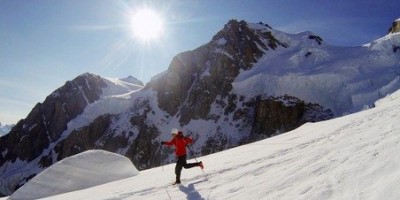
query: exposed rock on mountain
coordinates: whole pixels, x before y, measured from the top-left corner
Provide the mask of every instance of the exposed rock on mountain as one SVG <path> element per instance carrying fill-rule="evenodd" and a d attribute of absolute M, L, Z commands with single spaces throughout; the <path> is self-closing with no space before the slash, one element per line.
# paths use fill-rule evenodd
<path fill-rule="evenodd" d="M 272 36 L 270 32 L 258 32 L 250 29 L 246 22 L 242 21 L 231 20 L 224 28 L 214 36 L 211 42 L 193 51 L 185 52 L 180 54 L 173 59 L 167 72 L 165 75 L 149 83 L 146 87 L 154 89 L 157 93 L 160 108 L 166 111 L 169 115 L 173 116 L 179 112 L 181 125 L 185 125 L 192 119 L 205 119 L 210 111 L 211 105 L 215 100 L 218 94 L 225 98 L 232 89 L 232 83 L 241 69 L 246 70 L 251 68 L 253 63 L 263 55 L 263 51 L 276 48 L 278 46 L 287 46 Z"/>
<path fill-rule="evenodd" d="M 9 133 L 0 139 L 0 171 L 2 171 L 2 177 L 0 181 L 1 193 L 9 194 L 42 169 L 49 166 L 57 161 L 55 152 L 53 146 L 62 140 L 63 134 L 72 120 L 78 118 L 87 108 L 102 97 L 104 90 L 110 82 L 99 76 L 87 73 L 77 77 L 71 81 L 67 81 L 64 86 L 58 89 L 48 96 L 43 103 L 38 103 L 24 120 L 19 121 L 15 127 Z M 72 148 L 67 156 L 82 152 Z M 81 138 L 83 136 L 79 136 L 74 139 L 81 142 L 90 143 Z M 91 134 L 102 134 L 97 129 Z M 121 91 L 127 88 L 120 86 Z M 12 171 L 17 171 L 15 175 Z"/>
<path fill-rule="evenodd" d="M 40 155 L 44 149 L 48 147 L 50 143 L 59 139 L 62 133 L 67 127 L 67 123 L 81 114 L 87 105 L 99 99 L 102 91 L 101 88 L 106 86 L 100 77 L 88 74 L 85 74 L 65 83 L 64 87 L 58 89 L 49 96 L 46 99 L 43 103 L 38 103 L 29 114 L 26 119 L 19 122 L 4 139 L 0 140 L 0 151 L 7 151 L 7 153 L 0 158 L 0 164 L 7 160 L 14 161 L 18 158 L 22 160 L 30 161 Z"/>
<path fill-rule="evenodd" d="M 256 136 L 265 135 L 268 137 L 282 133 L 294 129 L 307 122 L 315 122 L 330 119 L 335 115 L 329 110 L 324 110 L 320 105 L 316 104 L 306 103 L 294 97 L 286 96 L 278 98 L 272 97 L 264 99 L 258 96 L 254 101 L 254 111 L 255 109 L 254 118 L 254 123 L 251 135 L 253 139 Z M 261 137 L 265 139 L 265 136 Z M 260 137 L 256 137 L 256 141 L 257 139 Z"/>
<path fill-rule="evenodd" d="M 236 128 L 240 130 L 248 130 L 240 136 L 240 140 L 236 143 L 232 141 L 232 137 L 221 129 L 221 127 L 217 128 L 216 133 L 210 137 L 207 138 L 206 143 L 201 149 L 202 155 L 218 152 L 236 145 L 252 142 L 286 132 L 294 129 L 307 122 L 315 122 L 330 119 L 334 117 L 334 114 L 329 109 L 325 109 L 321 106 L 317 104 L 306 103 L 294 97 L 286 96 L 281 97 L 259 96 L 246 100 L 244 96 L 238 97 L 235 95 L 230 95 L 228 99 L 228 104 L 220 105 L 225 108 L 224 115 L 225 117 L 232 116 L 231 123 Z"/>
<path fill-rule="evenodd" d="M 392 25 L 389 29 L 389 34 L 399 33 L 400 31 L 400 18 L 396 20 L 396 21 L 392 23 Z"/>

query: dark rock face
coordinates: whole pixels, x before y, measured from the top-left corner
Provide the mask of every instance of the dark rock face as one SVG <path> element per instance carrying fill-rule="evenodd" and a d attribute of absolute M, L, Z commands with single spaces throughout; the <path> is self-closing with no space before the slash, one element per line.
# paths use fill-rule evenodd
<path fill-rule="evenodd" d="M 334 115 L 331 110 L 327 109 L 327 110 L 317 104 L 306 103 L 294 97 L 286 96 L 277 98 L 275 97 L 264 98 L 258 97 L 254 102 L 255 106 L 254 121 L 253 128 L 251 134 L 250 140 L 253 141 L 269 137 L 285 132 L 290 131 L 298 127 L 307 122 L 314 122 L 321 121 L 333 118 Z"/>
<path fill-rule="evenodd" d="M 206 119 L 210 109 L 211 103 L 215 101 L 218 94 L 224 97 L 228 95 L 232 88 L 231 84 L 239 73 L 240 69 L 246 70 L 251 68 L 253 64 L 263 55 L 263 50 L 275 49 L 279 46 L 286 47 L 286 44 L 280 42 L 272 36 L 271 32 L 256 32 L 250 29 L 244 21 L 239 22 L 235 20 L 231 20 L 223 29 L 214 36 L 211 42 L 193 51 L 182 53 L 173 59 L 166 74 L 155 81 L 149 83 L 146 87 L 156 91 L 160 108 L 164 110 L 171 116 L 178 114 L 180 118 L 181 125 L 185 125 L 192 119 Z M 267 45 L 263 40 L 269 41 Z M 263 47 L 260 50 L 259 46 Z"/>
<path fill-rule="evenodd" d="M 4 166 L 6 162 L 15 162 L 17 159 L 29 162 L 39 157 L 50 144 L 60 139 L 61 135 L 66 128 L 68 122 L 78 116 L 88 104 L 98 100 L 102 92 L 101 88 L 106 86 L 99 76 L 89 74 L 85 74 L 67 82 L 64 86 L 58 89 L 45 99 L 44 103 L 38 103 L 24 120 L 19 121 L 15 127 L 4 137 L 0 137 L 0 152 L 6 152 L 0 154 L 0 166 Z M 40 162 L 43 168 L 53 164 L 50 157 L 43 157 Z M 29 177 L 32 175 L 26 175 Z"/>
<path fill-rule="evenodd" d="M 242 136 L 239 144 L 244 144 L 256 141 L 277 135 L 294 129 L 308 122 L 314 122 L 326 120 L 333 118 L 334 116 L 333 112 L 328 109 L 324 109 L 321 105 L 308 103 L 291 96 L 275 97 L 265 97 L 259 96 L 255 98 L 245 101 L 243 96 L 239 98 L 234 95 L 230 95 L 228 102 L 225 106 L 225 115 L 233 114 L 233 121 L 242 121 L 241 125 L 236 128 L 241 129 L 245 129 L 250 127 L 250 133 Z M 203 155 L 217 152 L 229 148 L 236 146 L 229 143 L 229 137 L 218 129 L 215 134 L 206 141 L 206 145 L 203 146 L 201 151 Z M 240 109 L 237 105 L 241 105 Z"/>
<path fill-rule="evenodd" d="M 400 52 L 400 46 L 393 45 L 393 47 L 392 48 L 394 53 L 398 52 L 399 50 Z"/>
<path fill-rule="evenodd" d="M 129 117 L 128 125 L 131 129 L 124 129 L 121 133 L 117 128 L 113 128 L 113 122 L 119 120 L 120 116 L 107 114 L 99 117 L 93 121 L 90 125 L 86 126 L 74 131 L 66 138 L 59 143 L 55 148 L 56 153 L 58 153 L 58 160 L 77 154 L 90 149 L 101 149 L 122 154 L 131 159 L 134 165 L 140 170 L 152 167 L 159 166 L 161 161 L 159 149 L 160 149 L 160 143 L 153 140 L 160 135 L 160 132 L 156 126 L 147 122 L 146 117 L 148 113 L 153 111 L 150 108 L 147 100 L 140 100 L 134 105 L 130 111 L 132 113 Z M 133 128 L 139 131 L 137 133 L 133 132 Z"/>
<path fill-rule="evenodd" d="M 391 27 L 389 28 L 388 33 L 391 34 L 397 33 L 400 32 L 400 19 L 396 20 L 395 22 L 393 22 Z"/>
<path fill-rule="evenodd" d="M 43 149 L 47 148 L 50 143 L 58 140 L 65 129 L 68 122 L 80 114 L 88 104 L 93 102 L 98 99 L 101 92 L 101 87 L 106 86 L 101 82 L 101 78 L 97 76 L 86 74 L 86 75 L 78 77 L 72 81 L 68 81 L 65 85 L 54 92 L 42 103 L 37 104 L 29 114 L 25 120 L 21 120 L 11 131 L 6 137 L 0 139 L 0 151 L 8 149 L 7 154 L 0 157 L 0 165 L 4 163 L 7 160 L 15 161 L 16 158 L 29 161 L 38 156 L 42 153 Z"/>
<path fill-rule="evenodd" d="M 322 44 L 323 40 L 321 37 L 315 35 L 311 35 L 310 34 L 309 39 L 314 40 L 320 45 Z"/>
<path fill-rule="evenodd" d="M 98 149 L 96 143 L 103 135 L 107 130 L 110 124 L 111 116 L 107 114 L 99 117 L 94 120 L 90 125 L 82 128 L 78 130 L 74 131 L 64 140 L 57 144 L 55 150 L 58 155 L 57 160 L 61 160 L 67 157 L 72 156 L 90 149 Z"/>

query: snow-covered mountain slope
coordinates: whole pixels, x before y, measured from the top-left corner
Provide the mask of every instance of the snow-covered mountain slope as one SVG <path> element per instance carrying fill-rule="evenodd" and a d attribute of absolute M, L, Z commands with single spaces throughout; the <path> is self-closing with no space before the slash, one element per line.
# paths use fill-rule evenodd
<path fill-rule="evenodd" d="M 49 95 L 43 103 L 38 103 L 26 119 L 22 120 L 12 129 L 10 133 L 0 139 L 0 172 L 0 193 L 10 193 L 20 186 L 35 175 L 42 171 L 50 165 L 62 159 L 57 158 L 58 154 L 54 149 L 56 145 L 67 137 L 74 130 L 78 129 L 91 123 L 98 117 L 105 114 L 113 114 L 122 112 L 131 106 L 130 95 L 136 91 L 142 89 L 144 86 L 132 83 L 132 78 L 128 78 L 129 82 L 119 79 L 107 78 L 87 73 L 85 73 L 71 81 L 67 81 L 65 85 L 59 88 Z"/>
<path fill-rule="evenodd" d="M 309 102 L 317 103 L 331 109 L 338 115 L 358 111 L 366 107 L 371 107 L 376 100 L 393 92 L 400 88 L 400 46 L 400 33 L 389 34 L 367 45 L 356 47 L 338 47 L 323 43 L 323 39 L 310 32 L 305 32 L 294 34 L 285 33 L 261 24 L 248 24 L 255 32 L 270 33 L 285 46 L 279 46 L 273 51 L 264 51 L 264 55 L 259 59 L 250 70 L 242 70 L 233 83 L 233 92 L 247 96 L 266 94 L 274 96 L 290 95 Z"/>
<path fill-rule="evenodd" d="M 400 183 L 400 160 L 396 154 L 400 149 L 400 92 L 397 92 L 377 102 L 375 108 L 350 115 L 318 123 L 308 123 L 293 131 L 264 140 L 203 157 L 197 158 L 205 163 L 205 174 L 198 168 L 183 170 L 183 184 L 179 186 L 168 186 L 174 179 L 174 164 L 142 171 L 137 176 L 82 190 L 45 198 L 50 200 L 80 199 L 84 200 L 119 199 L 254 199 L 377 199 L 395 200 L 400 198 L 400 193 L 397 188 Z M 114 170 L 119 170 L 117 165 Z"/>
<path fill-rule="evenodd" d="M 107 87 L 102 88 L 102 93 L 99 99 L 87 105 L 84 110 L 80 115 L 73 119 L 68 123 L 68 128 L 64 131 L 63 135 L 68 135 L 72 131 L 89 124 L 99 116 L 106 114 L 117 114 L 122 113 L 132 106 L 132 102 L 131 95 L 136 92 L 142 89 L 143 85 L 137 79 L 130 76 L 130 77 L 123 79 L 101 77 L 105 83 Z"/>

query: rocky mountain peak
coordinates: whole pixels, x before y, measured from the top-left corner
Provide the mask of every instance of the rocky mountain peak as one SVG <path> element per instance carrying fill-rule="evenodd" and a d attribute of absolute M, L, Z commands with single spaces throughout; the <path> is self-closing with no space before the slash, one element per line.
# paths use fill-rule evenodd
<path fill-rule="evenodd" d="M 240 62 L 238 67 L 241 69 L 247 70 L 251 68 L 252 64 L 256 62 L 258 58 L 259 58 L 263 55 L 265 51 L 274 50 L 279 47 L 287 48 L 287 45 L 279 40 L 273 36 L 272 32 L 272 28 L 267 24 L 262 23 L 254 24 L 250 24 L 244 21 L 230 20 L 224 27 L 224 28 L 215 35 L 210 43 L 210 44 L 214 46 L 215 52 L 220 52 L 235 60 L 241 61 Z M 257 27 L 253 26 L 257 25 Z"/>
<path fill-rule="evenodd" d="M 47 148 L 54 142 L 60 139 L 64 130 L 66 130 L 68 122 L 82 113 L 88 104 L 92 103 L 100 98 L 102 93 L 102 88 L 107 86 L 101 77 L 90 73 L 86 73 L 77 77 L 71 81 L 67 81 L 64 86 L 60 87 L 51 94 L 41 103 L 36 104 L 35 106 L 25 119 L 19 121 L 11 130 L 8 134 L 0 138 L 0 166 L 6 166 L 1 170 L 6 170 L 13 167 L 10 163 L 15 163 L 16 159 L 22 162 L 29 162 L 39 157 L 43 152 Z M 8 191 L 12 191 L 19 187 L 15 183 L 1 189 L 1 193 Z M 40 167 L 45 167 L 53 163 L 50 155 L 48 160 L 40 160 Z M 21 174 L 20 178 L 26 181 L 32 178 L 31 174 Z M 2 177 L 6 180 L 6 176 Z"/>
<path fill-rule="evenodd" d="M 252 28 L 244 21 L 230 20 L 221 31 L 216 34 L 209 43 L 198 48 L 192 51 L 184 52 L 174 57 L 166 73 L 154 80 L 147 86 L 158 92 L 159 106 L 173 117 L 180 109 L 181 123 L 186 124 L 192 117 L 193 113 L 197 113 L 197 118 L 203 118 L 207 116 L 212 103 L 219 94 L 225 98 L 232 88 L 231 84 L 241 69 L 246 70 L 250 69 L 257 60 L 268 50 L 277 48 L 281 44 L 268 30 L 258 31 Z"/>
<path fill-rule="evenodd" d="M 143 82 L 132 76 L 128 76 L 128 77 L 120 79 L 120 80 L 130 83 L 142 86 L 144 86 Z"/>
<path fill-rule="evenodd" d="M 396 20 L 392 23 L 392 25 L 389 29 L 389 34 L 399 33 L 400 31 L 400 18 Z"/>

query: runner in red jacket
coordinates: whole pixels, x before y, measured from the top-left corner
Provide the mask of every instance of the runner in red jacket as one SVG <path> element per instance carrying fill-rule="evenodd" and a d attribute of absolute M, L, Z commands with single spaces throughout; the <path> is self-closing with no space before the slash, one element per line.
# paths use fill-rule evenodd
<path fill-rule="evenodd" d="M 161 142 L 162 145 L 173 146 L 175 146 L 175 153 L 178 159 L 175 167 L 176 181 L 174 184 L 180 184 L 181 182 L 180 178 L 182 169 L 183 168 L 188 169 L 186 168 L 191 168 L 197 166 L 199 166 L 202 170 L 204 167 L 201 161 L 197 163 L 187 163 L 186 158 L 186 145 L 189 144 L 193 143 L 192 139 L 188 137 L 184 137 L 182 132 L 177 130 L 178 129 L 172 129 L 171 133 L 172 133 L 173 138 L 169 141 L 165 141 Z"/>

